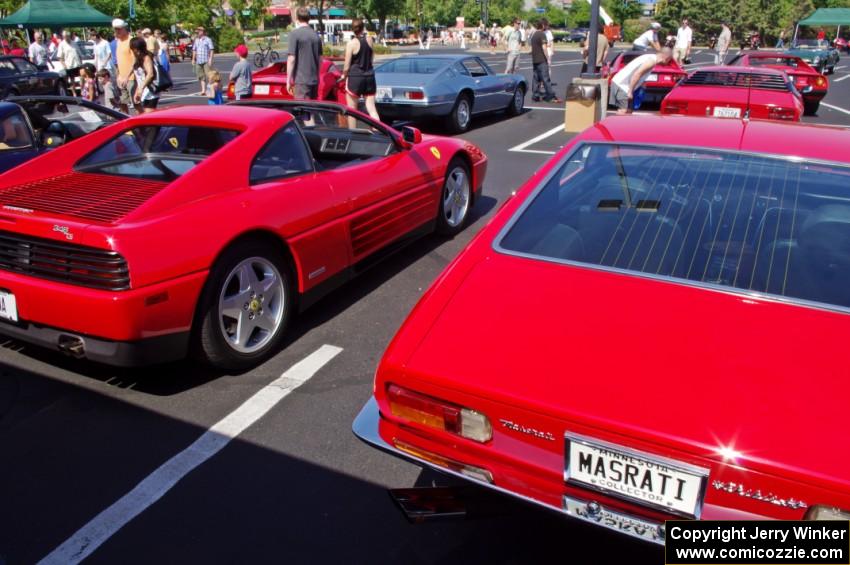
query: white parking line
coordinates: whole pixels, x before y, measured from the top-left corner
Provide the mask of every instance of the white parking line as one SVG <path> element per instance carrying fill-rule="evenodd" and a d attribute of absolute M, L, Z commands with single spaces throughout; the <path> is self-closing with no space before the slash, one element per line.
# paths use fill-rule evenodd
<path fill-rule="evenodd" d="M 850 78 L 850 74 L 849 74 L 837 79 L 833 79 L 832 82 L 835 83 L 840 82 L 849 78 Z"/>
<path fill-rule="evenodd" d="M 548 151 L 531 150 L 525 149 L 528 147 L 559 132 L 563 132 L 565 127 L 561 124 L 544 133 L 527 141 L 513 147 L 507 151 L 514 152 L 539 153 L 544 154 L 553 154 L 556 152 Z"/>
<path fill-rule="evenodd" d="M 821 101 L 821 106 L 846 114 L 850 115 L 850 110 L 848 110 L 829 104 L 822 102 Z"/>
<path fill-rule="evenodd" d="M 320 369 L 343 350 L 339 347 L 324 345 L 310 355 L 294 365 L 276 380 L 262 388 L 235 410 L 215 424 L 186 449 L 173 457 L 144 479 L 128 493 L 94 518 L 42 560 L 39 564 L 75 564 L 82 561 L 125 525 L 167 493 L 173 486 L 190 472 L 225 447 L 229 442 L 262 417 L 294 390 L 306 382 Z"/>

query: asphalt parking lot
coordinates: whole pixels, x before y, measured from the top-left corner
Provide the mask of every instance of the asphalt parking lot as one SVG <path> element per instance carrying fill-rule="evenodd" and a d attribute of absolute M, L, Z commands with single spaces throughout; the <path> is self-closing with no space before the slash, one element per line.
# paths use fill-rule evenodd
<path fill-rule="evenodd" d="M 377 452 L 358 441 L 351 432 L 351 422 L 370 395 L 373 373 L 381 354 L 408 312 L 444 267 L 479 230 L 507 196 L 569 140 L 563 132 L 563 107 L 532 102 L 525 113 L 517 117 L 494 116 L 477 120 L 463 137 L 480 145 L 490 158 L 485 197 L 477 203 L 470 226 L 452 241 L 429 237 L 418 241 L 329 296 L 296 320 L 282 351 L 260 367 L 241 375 L 216 374 L 188 363 L 136 370 L 116 369 L 80 362 L 9 340 L 0 349 L 0 565 L 44 563 L 236 563 L 474 563 L 513 564 L 561 561 L 566 563 L 661 562 L 661 549 L 506 500 L 500 513 L 466 521 L 409 525 L 387 497 L 386 488 L 443 483 L 441 477 Z M 850 127 L 850 66 L 841 61 L 818 116 L 803 118 L 807 122 Z M 177 64 L 173 73 L 176 85 L 162 104 L 202 103 L 188 64 Z M 582 65 L 577 52 L 557 52 L 552 73 L 559 95 Z M 503 68 L 503 55 L 481 54 L 497 70 Z M 712 55 L 700 52 L 694 55 L 694 66 L 712 63 Z M 216 67 L 227 72 L 235 58 L 221 57 Z M 520 69 L 530 78 L 530 57 L 524 54 Z"/>

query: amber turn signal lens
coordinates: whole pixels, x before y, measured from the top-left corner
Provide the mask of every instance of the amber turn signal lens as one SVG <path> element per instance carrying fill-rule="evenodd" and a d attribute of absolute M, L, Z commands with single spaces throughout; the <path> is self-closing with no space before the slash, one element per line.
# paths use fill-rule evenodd
<path fill-rule="evenodd" d="M 492 426 L 488 418 L 482 413 L 441 400 L 405 389 L 390 383 L 387 387 L 387 392 L 391 413 L 396 417 L 425 426 L 445 431 L 472 440 L 483 443 L 492 439 Z"/>

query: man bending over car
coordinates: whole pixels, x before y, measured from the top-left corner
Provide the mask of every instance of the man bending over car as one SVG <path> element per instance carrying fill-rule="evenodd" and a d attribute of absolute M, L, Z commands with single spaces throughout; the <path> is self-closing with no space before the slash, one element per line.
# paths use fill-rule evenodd
<path fill-rule="evenodd" d="M 634 59 L 624 67 L 612 78 L 609 96 L 609 104 L 616 106 L 618 114 L 627 114 L 633 111 L 634 94 L 644 83 L 655 66 L 659 64 L 668 64 L 672 57 L 672 50 L 668 47 L 663 47 L 660 52 L 642 55 Z"/>

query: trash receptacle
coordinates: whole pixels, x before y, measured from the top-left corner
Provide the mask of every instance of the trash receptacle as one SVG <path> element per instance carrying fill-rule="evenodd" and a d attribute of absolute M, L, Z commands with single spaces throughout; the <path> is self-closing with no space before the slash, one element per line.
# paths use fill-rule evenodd
<path fill-rule="evenodd" d="M 565 132 L 580 132 L 591 126 L 602 118 L 603 103 L 602 98 L 605 84 L 604 79 L 586 79 L 576 78 L 566 89 Z"/>

